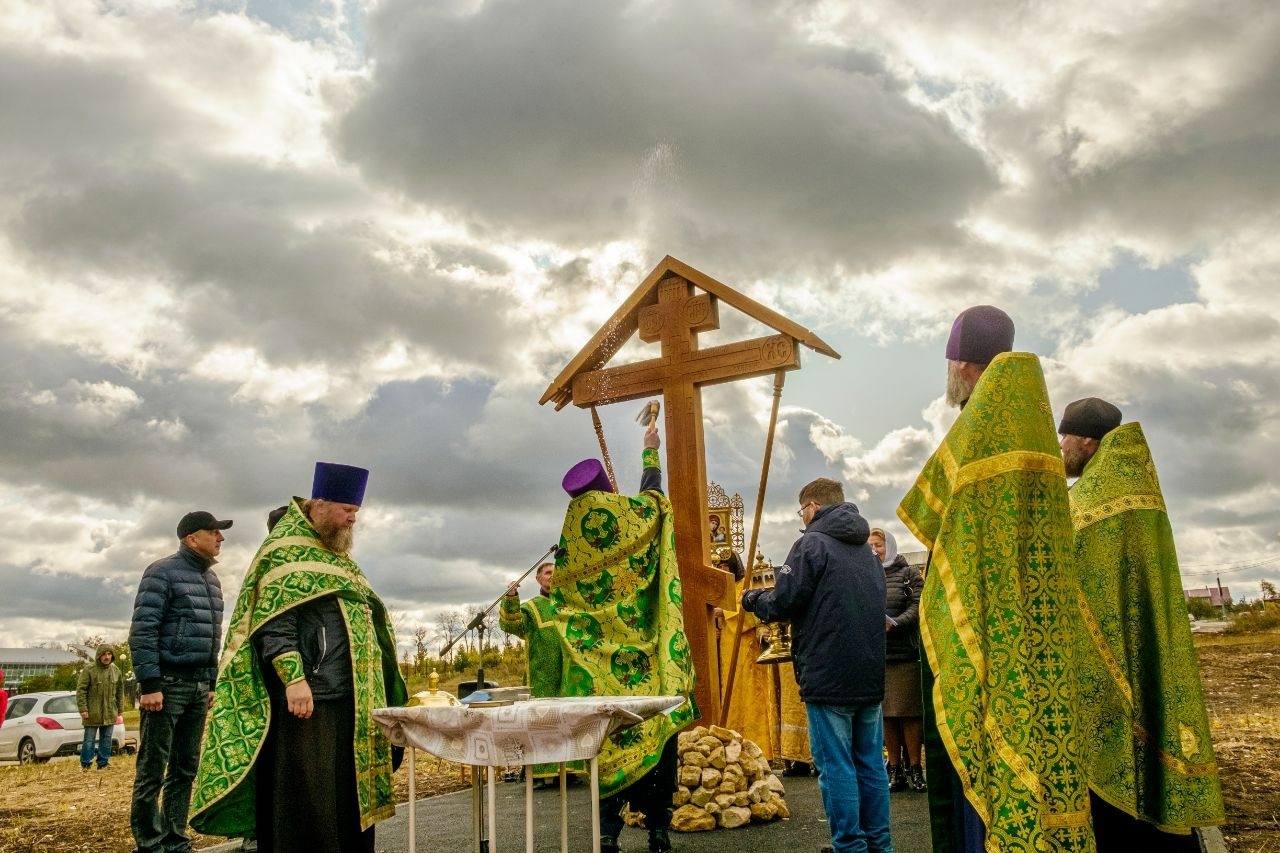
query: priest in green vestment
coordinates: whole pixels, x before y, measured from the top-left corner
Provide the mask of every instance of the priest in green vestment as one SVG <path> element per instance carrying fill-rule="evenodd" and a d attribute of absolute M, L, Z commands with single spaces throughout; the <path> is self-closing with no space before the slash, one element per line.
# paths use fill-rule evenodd
<path fill-rule="evenodd" d="M 1079 607 L 1086 630 L 1078 636 L 1076 657 L 1085 747 L 1098 851 L 1198 850 L 1191 828 L 1223 823 L 1224 808 L 1199 672 L 1171 528 L 1155 467 L 1141 426 L 1136 421 L 1121 426 L 1121 410 L 1100 398 L 1088 398 L 1068 404 L 1058 428 L 1067 477 L 1078 477 L 1069 493 L 1075 536 Z"/>
<path fill-rule="evenodd" d="M 253 558 L 233 611 L 205 734 L 192 805 L 191 825 L 204 834 L 256 837 L 260 846 L 281 853 L 353 853 L 374 851 L 374 823 L 395 815 L 391 744 L 372 718 L 373 708 L 404 704 L 408 694 L 398 666 L 392 627 L 385 607 L 349 553 L 356 516 L 363 501 L 368 471 L 360 467 L 317 462 L 310 501 L 295 497 Z"/>
<path fill-rule="evenodd" d="M 947 347 L 947 401 L 962 411 L 898 508 L 899 517 L 930 553 L 920 607 L 921 636 L 927 664 L 922 670 L 930 810 L 934 853 L 1026 851 L 1092 851 L 1094 847 L 1080 738 L 1072 653 L 1076 631 L 1071 525 L 1066 482 L 1041 367 L 1035 354 L 1011 352 L 1015 328 L 1007 314 L 991 306 L 976 306 L 957 316 Z"/>
<path fill-rule="evenodd" d="M 505 632 L 524 640 L 526 645 L 526 682 L 533 698 L 559 697 L 563 662 L 560 636 L 555 627 L 555 610 L 550 597 L 550 586 L 555 567 L 554 561 L 539 565 L 535 573 L 535 579 L 539 587 L 539 595 L 522 603 L 518 599 L 518 584 L 513 582 L 500 602 L 499 626 Z M 559 764 L 538 764 L 531 769 L 535 779 L 548 779 L 559 776 Z M 567 763 L 567 770 L 576 773 L 584 772 L 584 762 L 575 761 Z"/>
<path fill-rule="evenodd" d="M 674 516 L 662 488 L 658 431 L 651 426 L 645 435 L 640 495 L 618 495 L 601 462 L 591 458 L 571 467 L 561 483 L 571 499 L 567 509 L 550 590 L 564 657 L 560 696 L 658 695 L 683 696 L 686 700 L 669 715 L 659 715 L 607 737 L 600 754 L 601 853 L 618 853 L 624 803 L 645 815 L 650 853 L 670 853 L 668 831 L 677 770 L 676 733 L 698 715 L 693 704 L 694 671 L 683 626 L 681 584 L 675 550 Z"/>

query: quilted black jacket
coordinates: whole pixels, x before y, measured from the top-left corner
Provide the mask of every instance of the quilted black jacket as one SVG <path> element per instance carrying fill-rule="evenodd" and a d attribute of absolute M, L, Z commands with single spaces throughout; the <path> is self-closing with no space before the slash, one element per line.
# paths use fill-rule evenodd
<path fill-rule="evenodd" d="M 129 639 L 135 674 L 142 694 L 161 690 L 162 678 L 167 675 L 192 680 L 215 681 L 221 642 L 223 603 L 220 581 L 212 568 L 213 562 L 181 543 L 177 552 L 151 564 L 144 572 L 135 601 Z"/>

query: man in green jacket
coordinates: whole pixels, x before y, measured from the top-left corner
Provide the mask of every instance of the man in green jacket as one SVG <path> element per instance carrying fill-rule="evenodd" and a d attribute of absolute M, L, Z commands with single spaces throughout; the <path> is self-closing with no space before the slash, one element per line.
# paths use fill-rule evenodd
<path fill-rule="evenodd" d="M 504 632 L 523 639 L 526 644 L 526 681 L 534 698 L 559 697 L 562 672 L 562 650 L 560 636 L 555 627 L 556 611 L 550 596 L 550 586 L 555 566 L 554 561 L 539 565 L 534 577 L 539 587 L 539 595 L 521 603 L 518 597 L 518 582 L 512 582 L 501 602 L 499 625 Z M 532 769 L 535 781 L 548 783 L 559 776 L 559 766 L 553 763 L 535 765 Z M 571 773 L 585 773 L 585 765 L 582 761 L 569 762 L 566 769 Z"/>
<path fill-rule="evenodd" d="M 79 676 L 77 686 L 77 704 L 83 723 L 84 734 L 80 756 L 81 769 L 90 770 L 95 752 L 95 740 L 98 770 L 107 768 L 112 749 L 112 735 L 116 719 L 121 712 L 124 699 L 124 680 L 121 672 L 114 662 L 115 655 L 112 645 L 102 644 L 97 647 L 95 661 L 85 666 Z"/>

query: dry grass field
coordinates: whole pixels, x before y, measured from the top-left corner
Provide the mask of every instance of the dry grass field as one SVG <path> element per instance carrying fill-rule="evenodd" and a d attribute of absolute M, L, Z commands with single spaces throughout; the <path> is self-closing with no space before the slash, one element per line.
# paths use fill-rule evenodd
<path fill-rule="evenodd" d="M 1216 754 L 1219 762 L 1227 815 L 1223 835 L 1232 853 L 1280 853 L 1280 731 L 1280 633 L 1274 632 L 1231 636 L 1196 636 Z"/>

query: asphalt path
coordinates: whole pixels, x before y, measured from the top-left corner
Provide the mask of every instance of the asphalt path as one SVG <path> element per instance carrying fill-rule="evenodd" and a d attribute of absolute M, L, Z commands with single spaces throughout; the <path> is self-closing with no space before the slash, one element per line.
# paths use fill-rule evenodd
<path fill-rule="evenodd" d="M 784 777 L 783 781 L 791 818 L 729 830 L 670 834 L 676 853 L 816 853 L 831 841 L 822 806 L 816 777 Z M 473 849 L 471 790 L 420 800 L 416 810 L 416 848 L 419 853 L 470 853 Z M 891 795 L 891 830 L 895 853 L 931 853 L 926 795 L 904 792 Z M 524 783 L 504 783 L 496 786 L 496 826 L 490 833 L 489 853 L 525 853 Z M 560 849 L 560 810 L 558 789 L 534 789 L 533 796 L 535 820 L 534 853 L 557 853 Z M 591 848 L 589 799 L 584 785 L 569 787 L 569 853 L 589 853 Z M 395 816 L 376 825 L 376 850 L 380 853 L 405 853 L 408 849 L 408 808 L 401 804 Z M 626 828 L 619 840 L 624 853 L 647 853 L 647 834 L 643 829 Z M 232 853 L 240 848 L 239 842 L 211 848 L 219 853 Z"/>

